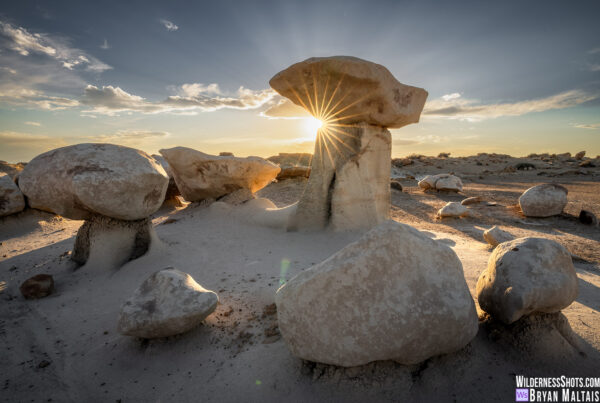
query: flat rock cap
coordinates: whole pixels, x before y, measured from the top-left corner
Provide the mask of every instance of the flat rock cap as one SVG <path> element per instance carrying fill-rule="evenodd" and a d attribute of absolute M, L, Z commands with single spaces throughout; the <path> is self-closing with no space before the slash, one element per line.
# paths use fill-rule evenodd
<path fill-rule="evenodd" d="M 424 89 L 399 83 L 385 66 L 350 56 L 332 56 L 311 58 L 293 65 L 275 75 L 270 81 L 271 87 L 294 103 L 303 107 L 315 117 L 326 122 L 345 124 L 364 122 L 374 125 L 392 128 L 399 128 L 409 124 L 418 122 L 428 94 Z"/>

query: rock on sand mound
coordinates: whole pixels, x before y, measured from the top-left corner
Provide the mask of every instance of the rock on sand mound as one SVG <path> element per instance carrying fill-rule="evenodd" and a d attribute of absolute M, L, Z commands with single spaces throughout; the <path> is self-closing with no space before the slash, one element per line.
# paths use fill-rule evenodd
<path fill-rule="evenodd" d="M 524 215 L 530 217 L 546 217 L 561 214 L 567 203 L 567 198 L 568 190 L 563 186 L 555 184 L 541 184 L 528 189 L 519 197 L 519 204 Z"/>
<path fill-rule="evenodd" d="M 55 213 L 70 219 L 87 219 L 93 215 L 97 214 L 122 220 L 136 220 L 145 218 L 156 211 L 163 202 L 168 183 L 167 173 L 153 158 L 142 151 L 127 147 L 110 144 L 78 144 L 52 150 L 35 157 L 21 172 L 19 178 L 19 186 L 28 199 L 29 205 L 34 208 Z"/>
<path fill-rule="evenodd" d="M 143 338 L 155 338 L 171 336 L 188 331 L 200 324 L 203 320 L 215 310 L 218 302 L 217 294 L 202 287 L 188 274 L 172 268 L 167 268 L 153 274 L 141 284 L 132 297 L 122 306 L 118 324 L 118 330 L 121 334 Z"/>
<path fill-rule="evenodd" d="M 478 322 L 474 304 L 466 284 L 460 260 L 450 248 L 429 238 L 412 227 L 388 220 L 369 232 L 358 241 L 349 245 L 326 260 L 306 270 L 290 280 L 278 290 L 276 297 L 279 325 L 283 337 L 294 355 L 307 360 L 343 366 L 356 366 L 379 360 L 394 360 L 403 364 L 414 364 L 436 355 L 448 353 L 464 347 L 477 334 Z"/>
<path fill-rule="evenodd" d="M 242 158 L 231 156 L 217 156 L 206 154 L 190 148 L 182 147 L 177 147 L 169 149 L 163 149 L 159 152 L 164 156 L 172 170 L 175 181 L 183 197 L 189 201 L 198 201 L 213 198 L 218 198 L 241 189 L 246 189 L 253 193 L 261 189 L 273 181 L 281 170 L 278 166 L 260 157 L 252 157 Z"/>
<path fill-rule="evenodd" d="M 480 308 L 502 322 L 509 324 L 514 322 L 523 316 L 534 312 L 551 313 L 560 311 L 570 305 L 578 295 L 578 283 L 577 277 L 570 254 L 563 246 L 556 242 L 548 239 L 528 237 L 517 239 L 499 244 L 489 258 L 487 269 L 483 271 L 478 280 L 476 289 Z"/>
<path fill-rule="evenodd" d="M 515 238 L 509 233 L 503 230 L 496 226 L 495 226 L 483 232 L 483 238 L 492 246 L 496 246 L 501 243 L 509 241 Z"/>
<path fill-rule="evenodd" d="M 21 191 L 8 174 L 4 173 L 0 173 L 0 217 L 20 212 L 25 208 L 25 201 Z"/>

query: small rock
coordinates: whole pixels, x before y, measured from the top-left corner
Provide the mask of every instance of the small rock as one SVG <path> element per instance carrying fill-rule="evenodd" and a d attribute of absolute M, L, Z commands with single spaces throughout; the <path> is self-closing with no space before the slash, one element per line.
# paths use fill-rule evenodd
<path fill-rule="evenodd" d="M 586 161 L 582 161 L 579 165 L 579 167 L 591 168 L 596 167 L 592 160 L 584 160 Z"/>
<path fill-rule="evenodd" d="M 586 210 L 581 210 L 580 214 L 579 215 L 579 221 L 584 224 L 598 226 L 598 220 L 596 216 L 591 212 Z"/>
<path fill-rule="evenodd" d="M 42 360 L 38 365 L 38 368 L 44 368 L 50 365 L 51 363 L 51 362 L 46 360 Z"/>
<path fill-rule="evenodd" d="M 403 190 L 402 184 L 399 181 L 395 180 L 391 180 L 390 183 L 391 188 L 396 190 L 401 191 Z"/>
<path fill-rule="evenodd" d="M 232 157 L 235 155 L 231 152 L 221 152 L 220 151 L 219 156 L 228 156 Z"/>
<path fill-rule="evenodd" d="M 414 161 L 412 159 L 408 158 L 396 158 L 392 160 L 392 164 L 397 167 L 401 167 L 410 165 L 414 164 Z"/>
<path fill-rule="evenodd" d="M 575 157 L 576 160 L 580 160 L 583 159 L 586 153 L 586 151 L 581 151 L 577 153 L 576 153 L 574 157 Z"/>
<path fill-rule="evenodd" d="M 461 204 L 464 206 L 471 205 L 479 203 L 483 201 L 481 197 L 477 196 L 473 197 L 470 197 L 465 199 L 461 201 Z"/>
<path fill-rule="evenodd" d="M 38 274 L 28 279 L 20 285 L 20 290 L 22 295 L 27 299 L 36 299 L 45 297 L 49 295 L 53 292 L 54 288 L 54 281 L 52 276 L 47 274 Z"/>
<path fill-rule="evenodd" d="M 496 226 L 493 227 L 485 231 L 483 234 L 484 239 L 491 245 L 495 247 L 499 244 L 514 239 L 514 238 L 511 234 L 507 232 L 502 230 Z"/>
<path fill-rule="evenodd" d="M 21 191 L 10 176 L 5 173 L 0 172 L 0 217 L 21 212 L 25 207 L 25 200 Z"/>
<path fill-rule="evenodd" d="M 202 287 L 188 274 L 172 268 L 167 268 L 153 274 L 143 282 L 130 299 L 122 306 L 118 322 L 118 330 L 121 334 L 143 338 L 155 338 L 171 336 L 188 331 L 197 326 L 216 309 L 218 298 L 217 294 Z"/>
<path fill-rule="evenodd" d="M 465 206 L 458 202 L 449 202 L 438 211 L 437 215 L 439 218 L 448 217 L 462 217 L 468 215 L 468 210 Z"/>

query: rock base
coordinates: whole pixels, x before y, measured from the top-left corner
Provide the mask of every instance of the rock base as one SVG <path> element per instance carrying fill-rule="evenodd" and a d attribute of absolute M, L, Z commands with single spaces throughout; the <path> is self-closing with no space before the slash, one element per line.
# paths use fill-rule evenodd
<path fill-rule="evenodd" d="M 304 192 L 298 204 L 297 211 L 288 224 L 288 230 L 320 230 L 330 225 L 335 230 L 369 229 L 388 219 L 390 206 L 390 174 L 389 161 L 391 157 L 391 136 L 389 131 L 382 127 L 362 123 L 343 127 L 343 134 L 338 133 L 336 129 L 323 128 L 319 130 L 311 166 L 311 173 Z"/>
<path fill-rule="evenodd" d="M 142 256 L 149 250 L 152 239 L 155 235 L 150 218 L 133 221 L 125 221 L 102 216 L 96 215 L 85 221 L 78 231 L 71 259 L 79 265 L 86 265 L 91 263 L 118 268 L 128 261 Z"/>

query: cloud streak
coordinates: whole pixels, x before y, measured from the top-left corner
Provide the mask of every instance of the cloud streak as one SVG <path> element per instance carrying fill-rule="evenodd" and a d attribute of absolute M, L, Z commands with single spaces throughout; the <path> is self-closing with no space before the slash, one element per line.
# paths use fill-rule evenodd
<path fill-rule="evenodd" d="M 600 123 L 595 123 L 597 124 L 574 124 L 573 126 L 576 128 L 586 129 L 591 130 L 600 129 Z"/>
<path fill-rule="evenodd" d="M 128 93 L 119 87 L 107 86 L 99 87 L 88 85 L 81 100 L 81 104 L 91 107 L 91 109 L 83 111 L 84 114 L 116 115 L 121 113 L 136 112 L 147 114 L 166 113 L 189 113 L 213 111 L 225 108 L 234 109 L 257 109 L 273 99 L 275 92 L 269 89 L 256 91 L 240 87 L 234 96 L 214 95 L 207 95 L 211 92 L 221 93 L 217 84 L 204 85 L 196 83 L 182 85 L 179 92 L 185 95 L 170 96 L 159 102 L 153 102 L 139 96 Z"/>
<path fill-rule="evenodd" d="M 431 101 L 427 103 L 422 114 L 423 117 L 449 119 L 454 119 L 470 121 L 480 121 L 488 119 L 511 116 L 519 116 L 530 113 L 569 108 L 598 98 L 598 95 L 589 93 L 581 90 L 571 90 L 547 97 L 538 99 L 522 101 L 510 103 L 493 103 L 487 104 L 479 102 L 475 100 L 462 98 L 461 96 L 455 96 L 457 93 L 442 97 Z"/>

